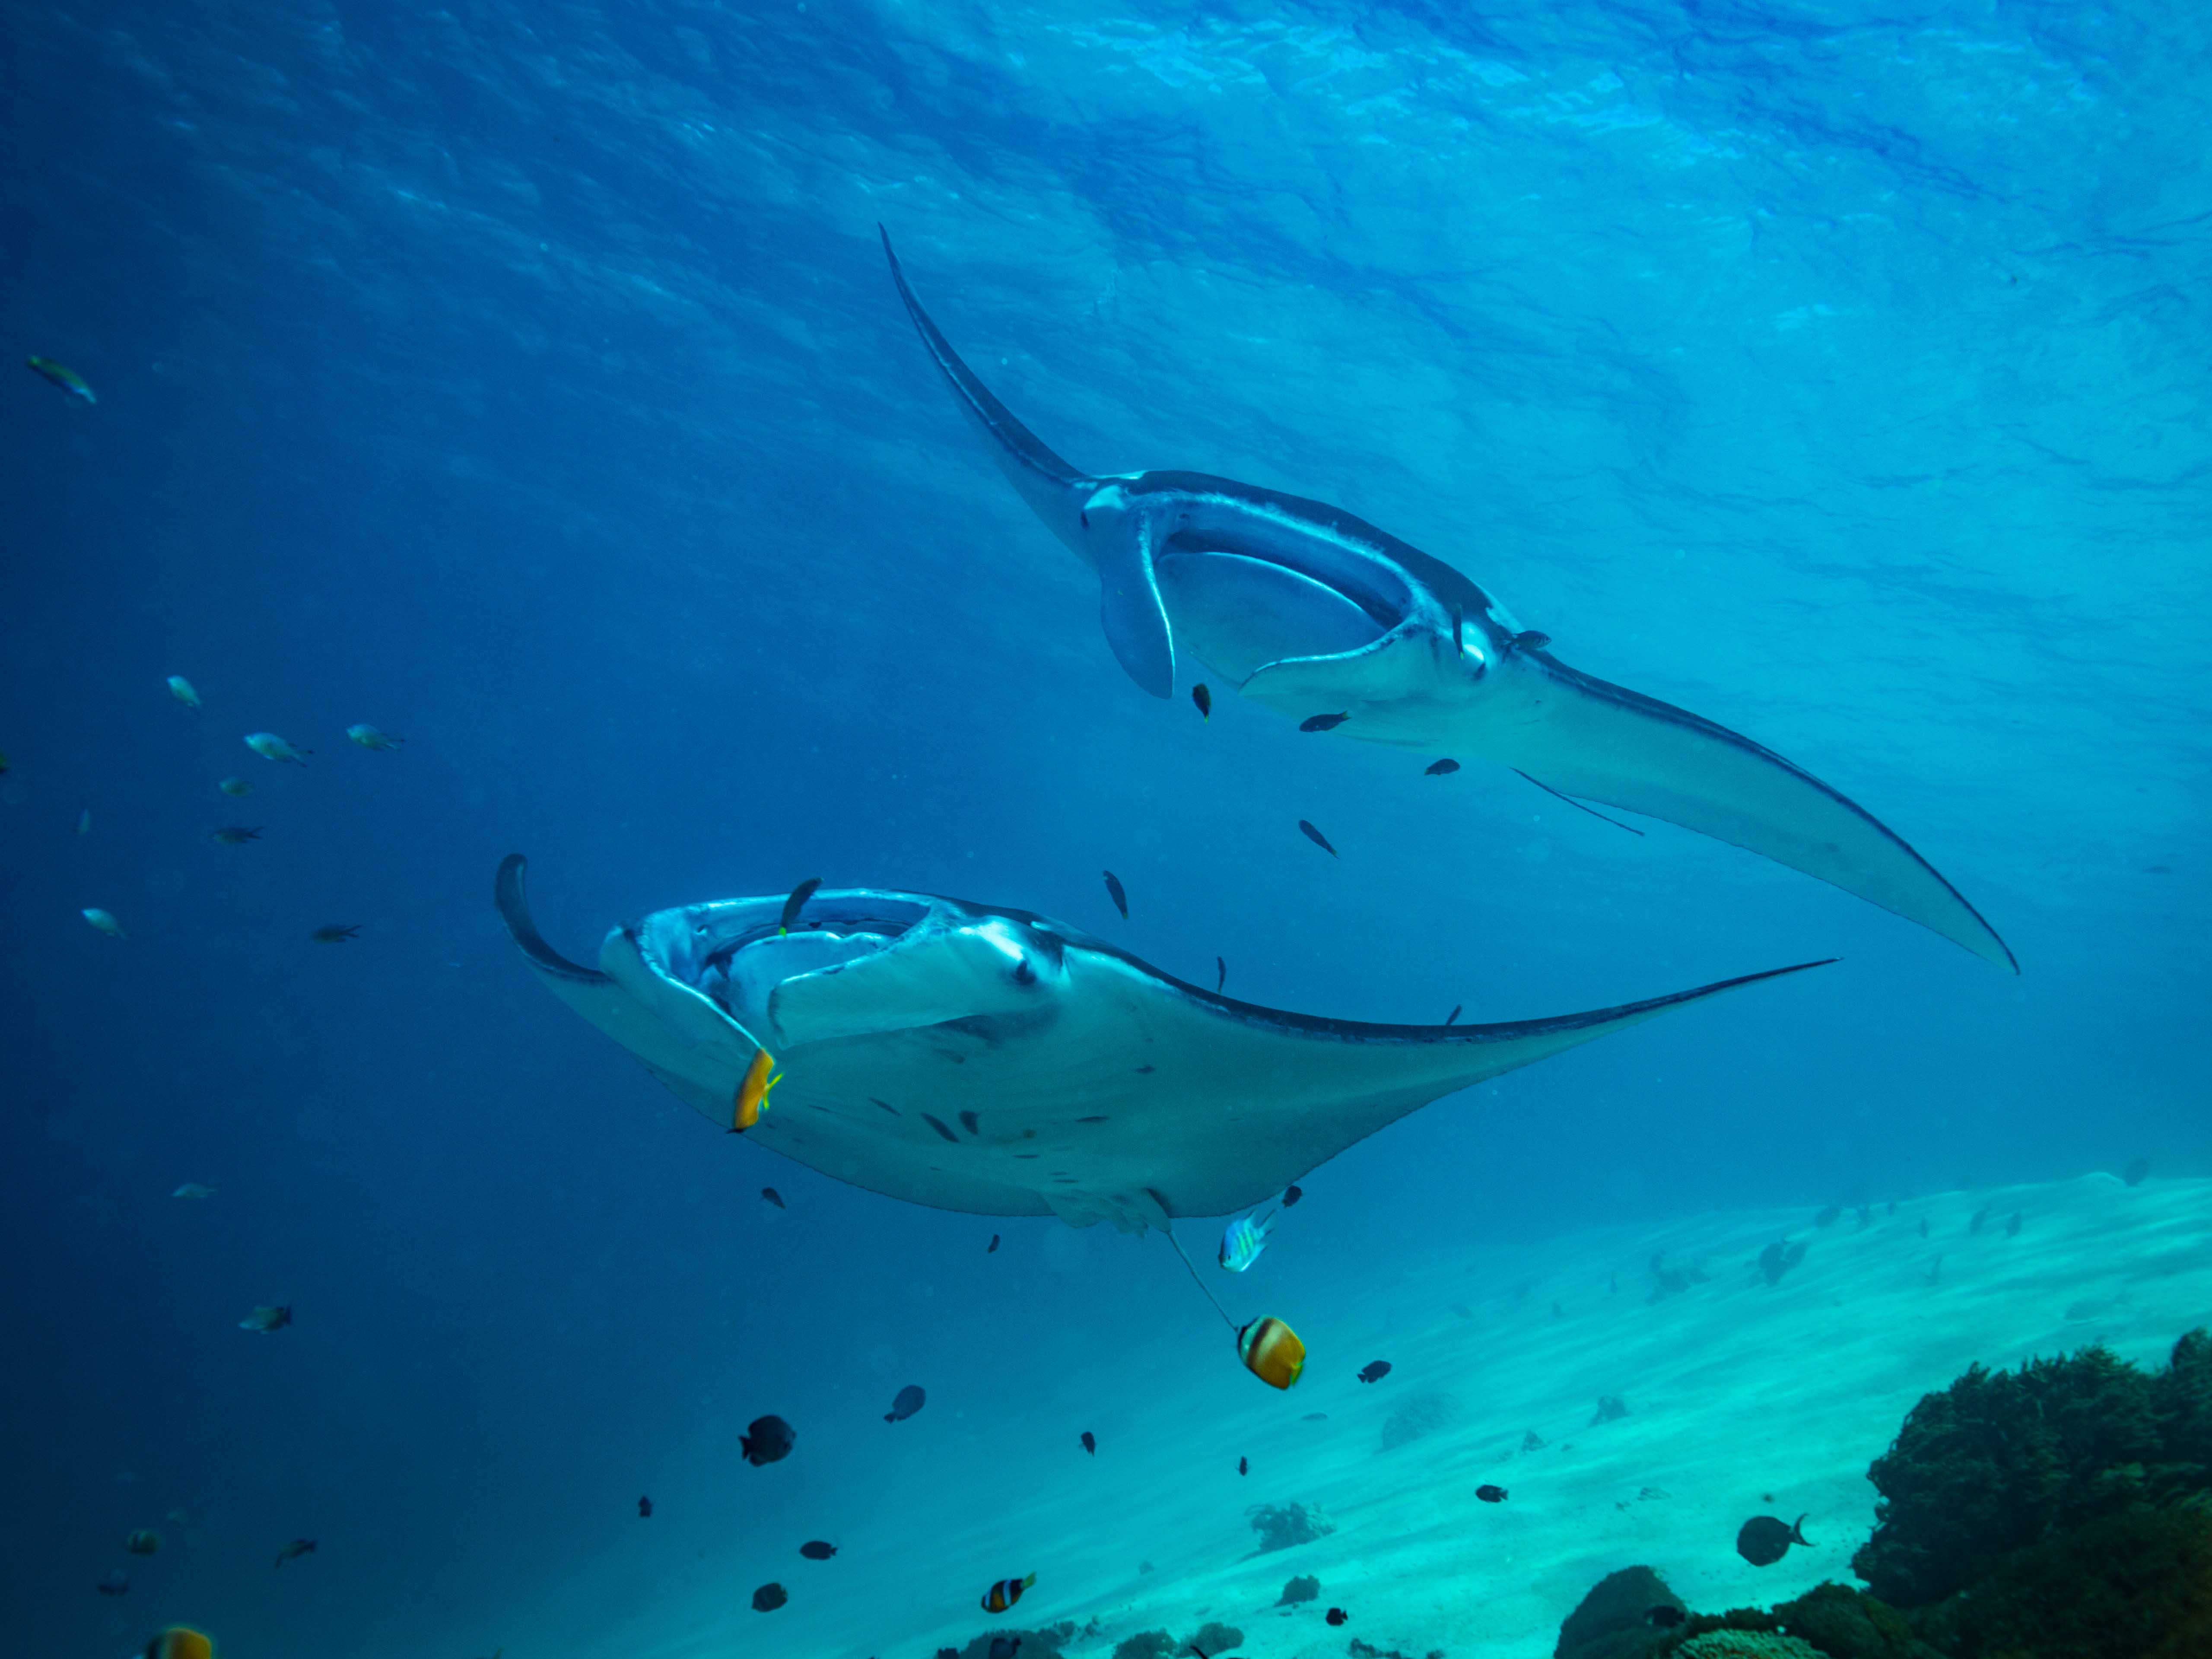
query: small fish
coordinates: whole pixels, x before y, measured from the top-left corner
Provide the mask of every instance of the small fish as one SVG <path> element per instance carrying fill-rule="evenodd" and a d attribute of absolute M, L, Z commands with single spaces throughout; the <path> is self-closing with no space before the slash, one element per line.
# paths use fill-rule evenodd
<path fill-rule="evenodd" d="M 1010 1577 L 994 1583 L 983 1595 L 981 1604 L 984 1611 L 995 1614 L 1005 1613 L 1017 1602 L 1027 1589 L 1034 1585 L 1036 1575 L 1033 1571 L 1018 1580 Z"/>
<path fill-rule="evenodd" d="M 227 826 L 211 833 L 210 839 L 222 845 L 231 846 L 240 845 L 260 837 L 261 830 L 259 827 Z"/>
<path fill-rule="evenodd" d="M 27 357 L 27 366 L 60 390 L 67 396 L 88 406 L 97 404 L 96 396 L 87 382 L 75 371 L 54 360 L 37 356 Z"/>
<path fill-rule="evenodd" d="M 2015 1210 L 2008 1218 L 2004 1227 L 2005 1236 L 2008 1237 L 2017 1237 L 2022 1228 L 2022 1213 Z"/>
<path fill-rule="evenodd" d="M 1989 1217 L 1991 1206 L 1985 1204 L 1981 1209 L 1978 1210 L 1971 1218 L 1968 1229 L 1970 1235 L 1978 1235 L 1982 1230 Z"/>
<path fill-rule="evenodd" d="M 2130 1188 L 2140 1185 L 2147 1179 L 2151 1169 L 2150 1160 L 2146 1157 L 2138 1157 L 2129 1164 L 2123 1176 L 2124 1183 Z"/>
<path fill-rule="evenodd" d="M 126 1537 L 124 1547 L 127 1553 L 141 1556 L 151 1556 L 158 1551 L 160 1541 L 158 1534 L 151 1530 L 133 1530 Z"/>
<path fill-rule="evenodd" d="M 390 750 L 405 743 L 404 738 L 385 732 L 372 725 L 355 724 L 346 728 L 346 737 L 358 746 L 373 750 Z"/>
<path fill-rule="evenodd" d="M 901 1389 L 895 1397 L 890 1411 L 884 1414 L 885 1422 L 898 1422 L 912 1418 L 922 1409 L 926 1402 L 926 1392 L 921 1386 L 910 1384 Z"/>
<path fill-rule="evenodd" d="M 650 1496 L 641 1496 L 638 1501 L 638 1518 L 652 1518 L 653 1506 Z"/>
<path fill-rule="evenodd" d="M 1193 685 L 1190 693 L 1191 700 L 1200 714 L 1202 720 L 1210 720 L 1212 701 L 1208 689 L 1202 682 Z"/>
<path fill-rule="evenodd" d="M 216 786 L 221 792 L 234 798 L 243 798 L 253 793 L 253 787 L 247 780 L 234 775 L 221 780 Z"/>
<path fill-rule="evenodd" d="M 991 1237 L 986 1251 L 986 1255 L 996 1253 L 1000 1247 L 1000 1235 L 994 1233 Z"/>
<path fill-rule="evenodd" d="M 343 943 L 356 938 L 361 930 L 359 924 L 329 924 L 313 929 L 309 936 L 312 941 L 333 945 Z"/>
<path fill-rule="evenodd" d="M 1237 1470 L 1240 1476 L 1245 1476 L 1249 1474 L 1249 1462 L 1247 1457 L 1240 1455 L 1238 1462 Z"/>
<path fill-rule="evenodd" d="M 779 935 L 787 934 L 791 927 L 799 918 L 805 905 L 823 884 L 820 877 L 811 877 L 800 881 L 785 899 L 779 920 Z"/>
<path fill-rule="evenodd" d="M 760 1191 L 760 1198 L 780 1210 L 787 1209 L 787 1206 L 775 1188 L 772 1187 L 763 1187 Z"/>
<path fill-rule="evenodd" d="M 802 1545 L 799 1553 L 805 1558 L 811 1560 L 824 1561 L 830 1559 L 838 1553 L 836 1546 L 823 1540 L 811 1540 Z"/>
<path fill-rule="evenodd" d="M 4 774 L 9 769 L 9 764 L 4 752 L 0 752 L 0 774 Z"/>
<path fill-rule="evenodd" d="M 278 1569 L 287 1562 L 316 1552 L 318 1547 L 316 1540 L 301 1538 L 294 1540 L 283 1546 L 276 1557 L 274 1565 Z"/>
<path fill-rule="evenodd" d="M 1220 994 L 1225 986 L 1225 958 L 1217 956 L 1217 994 Z"/>
<path fill-rule="evenodd" d="M 1513 635 L 1509 644 L 1514 648 L 1524 651 L 1542 650 L 1552 643 L 1551 636 L 1540 631 L 1525 630 Z"/>
<path fill-rule="evenodd" d="M 1086 1430 L 1079 1437 L 1080 1443 L 1087 1454 L 1095 1456 L 1097 1446 L 1095 1436 L 1092 1431 Z"/>
<path fill-rule="evenodd" d="M 1284 1210 L 1293 1206 L 1304 1197 L 1303 1189 L 1295 1182 L 1285 1188 L 1281 1202 Z"/>
<path fill-rule="evenodd" d="M 297 748 L 279 735 L 266 731 L 248 734 L 242 741 L 257 755 L 273 762 L 306 765 L 305 756 L 314 751 Z"/>
<path fill-rule="evenodd" d="M 75 825 L 74 833 L 80 837 L 88 836 L 92 828 L 92 815 L 88 806 L 82 809 Z"/>
<path fill-rule="evenodd" d="M 1802 1523 L 1805 1516 L 1801 1515 L 1794 1523 L 1786 1523 L 1771 1516 L 1755 1516 L 1743 1523 L 1736 1540 L 1736 1552 L 1752 1565 L 1764 1567 L 1781 1560 L 1792 1544 L 1810 1545 L 1802 1534 Z"/>
<path fill-rule="evenodd" d="M 1358 1373 L 1358 1380 L 1364 1383 L 1374 1383 L 1389 1373 L 1393 1368 L 1390 1362 L 1377 1360 L 1370 1363 Z"/>
<path fill-rule="evenodd" d="M 784 1074 L 775 1070 L 772 1056 L 763 1047 L 756 1051 L 733 1097 L 732 1133 L 742 1133 L 751 1128 L 769 1108 L 769 1094 Z"/>
<path fill-rule="evenodd" d="M 771 1612 L 783 1607 L 788 1601 L 787 1593 L 780 1583 L 772 1582 L 757 1588 L 751 1597 L 751 1605 L 756 1611 L 763 1613 Z"/>
<path fill-rule="evenodd" d="M 1237 1340 L 1240 1360 L 1249 1371 L 1272 1387 L 1286 1391 L 1301 1378 L 1307 1352 L 1302 1341 L 1285 1322 L 1270 1315 L 1253 1322 L 1237 1330 Z"/>
<path fill-rule="evenodd" d="M 103 908 L 88 908 L 81 910 L 81 915 L 88 924 L 96 930 L 113 939 L 125 939 L 129 937 L 113 914 Z"/>
<path fill-rule="evenodd" d="M 1346 722 L 1349 717 L 1348 713 L 1340 712 L 1334 714 L 1325 714 L 1310 716 L 1302 721 L 1298 729 L 1306 733 L 1328 732 Z"/>
<path fill-rule="evenodd" d="M 179 1626 L 168 1627 L 154 1638 L 144 1651 L 143 1659 L 213 1659 L 215 1649 L 212 1640 L 203 1632 L 192 1628 Z"/>
<path fill-rule="evenodd" d="M 749 1426 L 747 1434 L 740 1437 L 740 1454 L 750 1465 L 759 1467 L 779 1461 L 789 1455 L 795 1442 L 795 1432 L 787 1422 L 777 1416 L 769 1415 L 754 1420 Z"/>
<path fill-rule="evenodd" d="M 1534 1430 L 1525 1431 L 1521 1449 L 1523 1453 L 1532 1452 L 1541 1449 L 1547 1443 Z"/>
<path fill-rule="evenodd" d="M 278 1305 L 257 1305 L 246 1318 L 238 1322 L 238 1328 L 256 1334 L 270 1334 L 293 1323 L 292 1304 Z"/>
<path fill-rule="evenodd" d="M 1102 872 L 1109 896 L 1123 919 L 1127 920 L 1129 914 L 1125 891 L 1120 879 L 1109 869 Z"/>
<path fill-rule="evenodd" d="M 1456 772 L 1461 769 L 1461 764 L 1455 760 L 1447 757 L 1437 760 L 1425 769 L 1424 776 L 1444 776 Z"/>
<path fill-rule="evenodd" d="M 200 696 L 189 680 L 181 676 L 171 675 L 166 681 L 167 689 L 175 699 L 191 708 L 200 709 L 203 706 Z"/>
<path fill-rule="evenodd" d="M 1669 1603 L 1656 1605 L 1650 1608 L 1644 1616 L 1646 1622 L 1659 1629 L 1673 1629 L 1686 1622 L 1687 1614 L 1682 1607 Z"/>
<path fill-rule="evenodd" d="M 1307 838 L 1333 857 L 1338 856 L 1337 852 L 1324 836 L 1309 821 L 1299 819 L 1297 827 Z"/>
<path fill-rule="evenodd" d="M 1325 1622 L 1329 1626 L 1340 1627 L 1347 1621 L 1348 1614 L 1345 1609 L 1338 1607 L 1331 1607 L 1325 1614 Z"/>
<path fill-rule="evenodd" d="M 1232 1219 L 1224 1230 L 1218 1253 L 1218 1265 L 1226 1271 L 1239 1273 L 1248 1270 L 1259 1258 L 1277 1221 L 1278 1212 L 1271 1209 L 1263 1214 L 1258 1212 Z"/>
<path fill-rule="evenodd" d="M 1507 1489 L 1492 1484 L 1483 1484 L 1476 1488 L 1475 1494 L 1479 1500 L 1487 1503 L 1495 1504 L 1506 1502 L 1508 1496 Z"/>
<path fill-rule="evenodd" d="M 119 1570 L 113 1570 L 104 1576 L 94 1585 L 96 1591 L 103 1596 L 119 1597 L 128 1594 L 131 1585 L 130 1577 Z"/>
<path fill-rule="evenodd" d="M 1318 1411 L 1304 1414 L 1301 1420 L 1311 1422 L 1327 1421 L 1329 1414 L 1324 1411 Z"/>

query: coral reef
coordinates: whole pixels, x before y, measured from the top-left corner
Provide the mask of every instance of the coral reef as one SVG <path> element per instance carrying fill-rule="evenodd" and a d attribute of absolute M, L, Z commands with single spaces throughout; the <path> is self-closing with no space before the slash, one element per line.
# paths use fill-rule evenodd
<path fill-rule="evenodd" d="M 1226 1653 L 1243 1645 L 1244 1636 L 1241 1629 L 1216 1621 L 1208 1621 L 1186 1643 L 1183 1652 L 1194 1649 L 1202 1652 L 1211 1659 L 1214 1656 Z"/>
<path fill-rule="evenodd" d="M 1595 1413 L 1591 1420 L 1592 1426 L 1624 1417 L 1628 1414 L 1628 1409 L 1624 1401 L 1617 1396 L 1603 1395 L 1598 1399 Z"/>
<path fill-rule="evenodd" d="M 1997 1559 L 2137 1503 L 2173 1503 L 2212 1488 L 2207 1442 L 2212 1439 L 2212 1341 L 2200 1330 L 2180 1339 L 2167 1370 L 2151 1376 L 2096 1346 L 2054 1359 L 2032 1361 L 2012 1374 L 1972 1367 L 1947 1389 L 1923 1396 L 1909 1414 L 1894 1444 L 1869 1470 L 1881 1497 L 1875 1534 L 1853 1559 L 1853 1569 L 1883 1601 L 1910 1608 L 1952 1596 L 1991 1567 Z"/>
<path fill-rule="evenodd" d="M 1721 1629 L 1692 1638 L 1676 1650 L 1681 1659 L 1830 1659 L 1815 1648 L 1799 1638 L 1785 1635 Z"/>
<path fill-rule="evenodd" d="M 1018 1643 L 1016 1659 L 1063 1659 L 1063 1646 L 1077 1635 L 1077 1627 L 1073 1620 L 1063 1620 L 1051 1626 L 1036 1630 L 992 1630 L 973 1638 L 963 1649 L 939 1649 L 939 1659 L 956 1655 L 957 1659 L 988 1659 L 994 1638 Z"/>
<path fill-rule="evenodd" d="M 1124 1639 L 1117 1644 L 1114 1651 L 1114 1659 L 1166 1659 L 1176 1651 L 1173 1638 L 1165 1629 L 1138 1632 Z"/>
<path fill-rule="evenodd" d="M 1291 1577 L 1285 1584 L 1276 1606 L 1291 1606 L 1318 1599 L 1320 1585 L 1317 1577 L 1304 1575 Z"/>
<path fill-rule="evenodd" d="M 1456 1425 L 1467 1415 L 1464 1407 L 1457 1397 L 1446 1392 L 1432 1391 L 1411 1395 L 1390 1416 L 1382 1427 L 1379 1449 L 1387 1452 Z"/>
<path fill-rule="evenodd" d="M 1611 1573 L 1591 1589 L 1563 1623 L 1553 1659 L 1644 1659 L 1660 1636 L 1649 1617 L 1653 1607 L 1668 1607 L 1680 1610 L 1685 1605 L 1654 1569 L 1640 1565 Z"/>
<path fill-rule="evenodd" d="M 1333 1523 L 1329 1522 L 1317 1507 L 1310 1508 L 1295 1502 L 1281 1505 L 1266 1504 L 1254 1506 L 1246 1511 L 1251 1528 L 1260 1534 L 1260 1553 L 1269 1553 L 1314 1540 L 1335 1530 Z"/>

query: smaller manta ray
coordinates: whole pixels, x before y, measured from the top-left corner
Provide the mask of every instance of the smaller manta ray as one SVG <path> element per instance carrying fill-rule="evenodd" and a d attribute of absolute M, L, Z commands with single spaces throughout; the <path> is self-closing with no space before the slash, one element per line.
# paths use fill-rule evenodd
<path fill-rule="evenodd" d="M 633 1054 L 678 1096 L 726 1129 L 756 1057 L 771 1051 L 787 1081 L 748 1138 L 826 1175 L 877 1193 L 936 1208 L 986 1215 L 1055 1215 L 1078 1227 L 1104 1220 L 1133 1232 L 1257 1206 L 1334 1155 L 1431 1101 L 1720 992 L 1822 964 L 1802 963 L 1611 1008 L 1510 1024 L 1431 1026 L 1357 1024 L 1249 1005 L 1176 980 L 1112 945 L 1037 915 L 914 892 L 821 890 L 810 900 L 808 929 L 782 933 L 780 896 L 728 900 L 659 911 L 608 933 L 595 969 L 560 956 L 538 933 L 524 896 L 525 859 L 511 854 L 499 866 L 495 901 L 524 957 L 552 992 Z"/>
<path fill-rule="evenodd" d="M 1004 473 L 1039 518 L 1099 578 L 1102 629 L 1118 662 L 1138 687 L 1159 698 L 1171 696 L 1180 663 L 1193 656 L 1246 698 L 1319 731 L 1425 751 L 1483 756 L 1559 795 L 1664 819 L 1797 869 L 1927 927 L 2002 968 L 2018 972 L 2012 953 L 1972 906 L 1902 839 L 1841 793 L 1754 741 L 1694 714 L 1574 669 L 1551 654 L 1549 635 L 1519 626 L 1501 603 L 1456 569 L 1339 507 L 1218 477 L 1174 470 L 1088 476 L 1043 445 L 969 368 L 911 291 L 885 232 L 882 243 L 899 296 L 931 357 Z M 1158 358 L 1164 343 L 1140 338 L 1124 345 Z M 1694 639 L 1680 646 L 1694 666 L 1702 648 Z"/>

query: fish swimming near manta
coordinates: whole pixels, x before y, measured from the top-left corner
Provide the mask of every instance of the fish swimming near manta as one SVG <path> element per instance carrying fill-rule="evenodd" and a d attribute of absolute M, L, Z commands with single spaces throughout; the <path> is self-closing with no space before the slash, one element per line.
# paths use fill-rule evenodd
<path fill-rule="evenodd" d="M 1658 817 L 1774 860 L 1917 922 L 2006 969 L 2018 971 L 2013 954 L 1972 905 L 1903 840 L 1842 793 L 1762 745 L 1705 718 L 1571 668 L 1552 653 L 1549 635 L 1522 627 L 1498 601 L 1457 570 L 1338 507 L 1220 477 L 1179 470 L 1088 476 L 1043 445 L 969 368 L 912 292 L 885 233 L 883 245 L 898 293 L 926 347 L 997 463 L 1033 510 L 1100 578 L 1100 622 L 1116 660 L 1145 692 L 1170 696 L 1179 668 L 1192 659 L 1253 701 L 1317 732 L 1314 710 L 1342 711 L 1341 735 L 1430 752 L 1485 757 L 1562 796 Z"/>
<path fill-rule="evenodd" d="M 1820 964 L 1801 963 L 1610 1008 L 1508 1024 L 1437 1026 L 1354 1023 L 1251 1006 L 1173 978 L 1109 943 L 1037 915 L 908 891 L 823 889 L 811 898 L 806 930 L 780 932 L 781 896 L 708 902 L 659 911 L 609 932 L 594 969 L 563 957 L 541 936 L 526 902 L 524 858 L 511 854 L 498 868 L 495 902 L 515 942 L 545 985 L 720 1127 L 762 1046 L 772 1047 L 787 1081 L 747 1139 L 849 1184 L 929 1207 L 993 1216 L 1054 1215 L 1079 1227 L 1105 1220 L 1128 1232 L 1255 1206 L 1335 1154 L 1431 1101 L 1720 992 Z"/>

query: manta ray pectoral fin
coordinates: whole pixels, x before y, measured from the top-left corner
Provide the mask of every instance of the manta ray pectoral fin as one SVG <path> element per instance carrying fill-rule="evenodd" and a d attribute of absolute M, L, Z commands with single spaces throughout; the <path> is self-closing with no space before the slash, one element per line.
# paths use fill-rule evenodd
<path fill-rule="evenodd" d="M 1150 694 L 1164 699 L 1174 695 L 1175 653 L 1172 633 L 1160 590 L 1155 560 L 1158 547 L 1157 519 L 1152 513 L 1126 512 L 1111 533 L 1094 537 L 1091 545 L 1101 586 L 1101 624 L 1115 656 L 1132 680 Z"/>
<path fill-rule="evenodd" d="M 1852 801 L 1790 762 L 1724 726 L 1545 659 L 1533 719 L 1484 745 L 1495 757 L 1559 793 L 1661 818 L 1753 852 L 1825 881 L 1917 923 L 2016 974 L 2018 963 L 1999 936 L 1954 888 L 1904 841 Z"/>
<path fill-rule="evenodd" d="M 1081 521 L 1083 501 L 1097 489 L 1097 481 L 1084 475 L 1041 442 L 967 367 L 914 295 L 884 228 L 878 225 L 883 246 L 897 291 L 921 337 L 963 409 L 986 439 L 994 460 L 1045 524 L 1087 561 Z"/>
<path fill-rule="evenodd" d="M 1036 1008 L 1054 968 L 1035 961 L 1019 939 L 1002 925 L 937 916 L 910 928 L 897 941 L 878 952 L 786 980 L 771 993 L 767 1006 L 778 1041 L 787 1046 L 918 1028 L 981 1015 L 1014 1013 Z"/>

